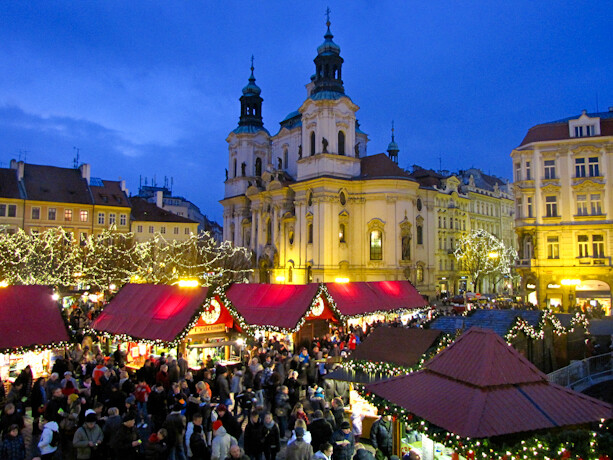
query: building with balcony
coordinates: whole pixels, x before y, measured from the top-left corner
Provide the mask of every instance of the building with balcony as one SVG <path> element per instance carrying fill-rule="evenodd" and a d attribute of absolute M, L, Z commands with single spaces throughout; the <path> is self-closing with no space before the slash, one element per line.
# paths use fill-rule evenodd
<path fill-rule="evenodd" d="M 611 260 L 613 248 L 613 186 L 610 179 L 613 175 L 613 107 L 608 112 L 588 113 L 534 126 L 528 132 L 519 146 L 512 151 L 516 214 L 515 219 L 519 258 L 518 269 L 522 277 L 522 287 L 528 300 L 540 306 L 556 306 L 566 311 L 573 307 L 603 306 L 610 315 L 613 274 Z"/>

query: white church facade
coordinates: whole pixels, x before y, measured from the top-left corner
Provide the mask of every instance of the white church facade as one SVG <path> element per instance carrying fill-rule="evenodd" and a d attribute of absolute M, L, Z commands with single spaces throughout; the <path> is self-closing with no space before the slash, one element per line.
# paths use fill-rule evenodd
<path fill-rule="evenodd" d="M 315 73 L 307 86 L 307 96 L 300 108 L 285 118 L 278 133 L 272 136 L 263 126 L 261 92 L 252 73 L 240 99 L 241 113 L 238 127 L 227 136 L 229 147 L 228 175 L 225 181 L 223 239 L 253 249 L 256 266 L 254 281 L 295 284 L 341 280 L 362 281 L 409 279 L 423 294 L 434 295 L 435 277 L 434 242 L 434 204 L 436 189 L 420 189 L 420 184 L 397 165 L 398 147 L 392 139 L 387 154 L 367 155 L 368 135 L 360 130 L 356 115 L 359 108 L 344 91 L 342 76 L 343 59 L 330 31 L 330 22 L 315 60 Z"/>

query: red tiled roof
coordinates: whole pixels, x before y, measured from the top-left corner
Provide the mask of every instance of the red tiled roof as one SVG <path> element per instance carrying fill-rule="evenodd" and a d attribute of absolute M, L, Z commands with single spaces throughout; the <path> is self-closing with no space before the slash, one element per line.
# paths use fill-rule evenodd
<path fill-rule="evenodd" d="M 135 221 L 156 222 L 167 222 L 190 223 L 197 223 L 197 222 L 182 216 L 177 215 L 171 212 L 158 207 L 156 204 L 149 202 L 139 197 L 131 197 L 132 215 Z"/>
<path fill-rule="evenodd" d="M 311 305 L 319 289 L 319 285 L 315 283 L 304 285 L 258 284 L 233 284 L 225 295 L 232 305 L 250 326 L 267 326 L 279 329 L 293 329 L 307 312 Z"/>
<path fill-rule="evenodd" d="M 440 427 L 463 437 L 480 438 L 594 422 L 612 416 L 612 407 L 608 404 L 548 382 L 545 376 L 528 362 L 515 350 L 505 343 L 492 331 L 476 328 L 472 328 L 451 346 L 434 358 L 419 372 L 368 385 L 367 390 L 396 404 Z M 491 352 L 490 348 L 505 348 L 510 357 L 502 349 Z M 499 357 L 502 361 L 496 362 L 492 357 Z M 460 370 L 461 366 L 467 366 L 467 371 Z M 495 370 L 487 369 L 487 362 Z"/>
<path fill-rule="evenodd" d="M 118 181 L 101 180 L 104 186 L 90 185 L 90 187 L 95 205 L 123 207 L 131 207 L 126 193 L 121 188 L 121 183 Z"/>
<path fill-rule="evenodd" d="M 522 141 L 520 145 L 521 146 L 534 142 L 571 139 L 569 129 L 568 121 L 565 121 L 541 124 L 535 126 L 529 129 L 525 137 Z M 601 135 L 594 137 L 609 136 L 613 136 L 613 118 L 601 118 L 600 123 Z"/>
<path fill-rule="evenodd" d="M 372 155 L 361 158 L 361 178 L 401 177 L 412 180 L 411 176 L 401 168 L 384 153 Z"/>
<path fill-rule="evenodd" d="M 135 339 L 160 340 L 167 342 L 172 342 L 183 332 L 204 302 L 208 291 L 207 287 L 184 288 L 177 286 L 142 284 L 126 284 L 105 308 L 92 324 L 91 328 L 97 331 L 120 335 L 127 335 Z"/>
<path fill-rule="evenodd" d="M 402 366 L 410 367 L 418 363 L 427 350 L 432 347 L 442 332 L 430 329 L 393 327 L 382 326 L 377 328 L 370 334 L 356 348 L 350 355 L 351 359 L 375 362 L 387 362 Z"/>
<path fill-rule="evenodd" d="M 336 304 L 338 311 L 345 316 L 358 316 L 381 311 L 392 311 L 402 309 L 425 307 L 427 303 L 421 294 L 407 281 L 381 281 L 377 282 L 326 283 L 326 288 Z"/>
<path fill-rule="evenodd" d="M 51 288 L 47 286 L 27 285 L 29 286 L 10 286 L 0 289 L 0 352 L 6 352 L 19 347 L 26 347 L 36 345 L 50 345 L 70 340 L 57 302 L 52 298 L 53 292 Z"/>

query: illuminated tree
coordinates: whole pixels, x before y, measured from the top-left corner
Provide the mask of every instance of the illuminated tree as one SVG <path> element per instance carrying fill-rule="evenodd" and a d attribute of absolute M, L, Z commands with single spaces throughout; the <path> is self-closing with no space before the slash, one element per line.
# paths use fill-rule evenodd
<path fill-rule="evenodd" d="M 454 254 L 464 270 L 470 274 L 473 282 L 473 288 L 476 292 L 480 283 L 485 276 L 490 275 L 501 277 L 511 276 L 511 272 L 514 262 L 517 257 L 516 251 L 512 248 L 507 247 L 504 243 L 493 235 L 483 230 L 474 230 L 461 238 L 458 242 L 458 246 Z"/>

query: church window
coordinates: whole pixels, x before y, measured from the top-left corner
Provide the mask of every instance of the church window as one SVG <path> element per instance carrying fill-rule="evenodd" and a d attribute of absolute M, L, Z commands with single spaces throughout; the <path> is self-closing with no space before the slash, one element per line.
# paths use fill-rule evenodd
<path fill-rule="evenodd" d="M 382 232 L 379 230 L 372 230 L 370 233 L 370 260 L 382 260 Z"/>
<path fill-rule="evenodd" d="M 310 135 L 310 154 L 311 156 L 315 155 L 315 151 L 316 147 L 315 143 L 316 137 L 314 132 L 312 131 Z"/>
<path fill-rule="evenodd" d="M 313 280 L 312 271 L 312 267 L 309 265 L 306 270 L 306 283 L 311 283 Z"/>
<path fill-rule="evenodd" d="M 288 236 L 288 240 L 290 245 L 293 245 L 294 241 L 294 231 L 292 230 L 290 230 Z"/>
<path fill-rule="evenodd" d="M 418 265 L 416 269 L 416 280 L 419 284 L 420 283 L 424 281 L 424 274 L 423 267 L 422 265 Z"/>
<path fill-rule="evenodd" d="M 344 243 L 346 242 L 345 237 L 346 228 L 344 223 L 341 223 L 339 226 L 339 243 Z"/>
<path fill-rule="evenodd" d="M 283 168 L 282 163 L 282 159 L 280 158 L 278 158 L 278 165 L 277 169 L 281 170 Z"/>
<path fill-rule="evenodd" d="M 307 206 L 311 207 L 313 203 L 312 194 L 311 192 L 308 192 L 307 197 Z"/>
<path fill-rule="evenodd" d="M 339 199 L 342 206 L 345 206 L 346 204 L 346 196 L 344 192 L 341 192 Z"/>
<path fill-rule="evenodd" d="M 416 228 L 416 234 L 417 244 L 419 244 L 419 245 L 423 244 L 423 226 L 421 225 L 417 225 Z"/>
<path fill-rule="evenodd" d="M 416 202 L 417 208 L 417 210 L 420 211 L 422 210 L 422 202 L 421 198 L 417 198 L 417 204 Z"/>
<path fill-rule="evenodd" d="M 307 225 L 307 242 L 308 244 L 312 244 L 313 242 L 313 225 L 310 221 Z"/>
<path fill-rule="evenodd" d="M 266 232 L 266 244 L 270 245 L 272 241 L 272 223 L 271 219 L 268 219 L 267 221 Z"/>
<path fill-rule="evenodd" d="M 339 131 L 338 134 L 338 154 L 341 155 L 345 155 L 345 135 L 343 131 Z"/>
<path fill-rule="evenodd" d="M 284 155 L 283 163 L 284 161 L 284 167 L 287 168 L 288 168 L 288 151 L 285 147 L 283 157 Z"/>
<path fill-rule="evenodd" d="M 406 234 L 402 236 L 401 241 L 401 252 L 402 260 L 403 260 L 407 261 L 411 259 L 410 244 L 411 238 L 409 234 Z"/>
<path fill-rule="evenodd" d="M 233 162 L 233 177 L 237 177 L 237 159 L 234 159 Z"/>
<path fill-rule="evenodd" d="M 289 266 L 288 271 L 288 282 L 291 283 L 293 282 L 293 270 L 292 266 Z"/>
<path fill-rule="evenodd" d="M 257 157 L 255 163 L 255 175 L 257 176 L 261 176 L 262 172 L 262 162 L 261 158 Z"/>

